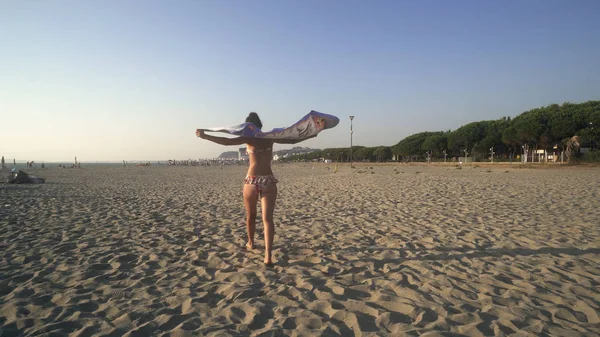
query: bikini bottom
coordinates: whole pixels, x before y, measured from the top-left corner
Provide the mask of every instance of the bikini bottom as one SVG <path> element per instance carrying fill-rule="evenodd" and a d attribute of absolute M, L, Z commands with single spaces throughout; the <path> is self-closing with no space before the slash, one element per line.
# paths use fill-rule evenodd
<path fill-rule="evenodd" d="M 259 195 L 262 195 L 263 190 L 271 184 L 275 184 L 279 182 L 278 181 L 273 175 L 267 175 L 265 176 L 247 176 L 244 180 L 244 184 L 249 184 L 254 186 L 259 193 Z"/>

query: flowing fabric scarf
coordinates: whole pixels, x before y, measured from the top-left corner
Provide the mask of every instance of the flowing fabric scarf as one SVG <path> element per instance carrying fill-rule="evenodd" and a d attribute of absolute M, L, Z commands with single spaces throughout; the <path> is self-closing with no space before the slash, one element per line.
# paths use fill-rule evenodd
<path fill-rule="evenodd" d="M 339 119 L 335 116 L 318 112 L 313 110 L 291 126 L 284 128 L 276 128 L 268 132 L 264 132 L 252 123 L 245 123 L 228 127 L 223 127 L 200 129 L 201 130 L 211 132 L 221 132 L 244 137 L 278 139 L 290 139 L 299 140 L 308 138 L 316 135 L 323 130 L 333 128 L 339 123 Z"/>

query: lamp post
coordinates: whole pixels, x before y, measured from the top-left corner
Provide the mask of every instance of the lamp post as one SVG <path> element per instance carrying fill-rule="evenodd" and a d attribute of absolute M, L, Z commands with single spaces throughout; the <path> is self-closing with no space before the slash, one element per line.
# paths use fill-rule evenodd
<path fill-rule="evenodd" d="M 352 123 L 354 116 L 349 116 L 350 122 L 350 155 L 351 169 L 353 166 L 353 159 L 352 148 L 353 146 L 352 142 L 353 130 Z"/>

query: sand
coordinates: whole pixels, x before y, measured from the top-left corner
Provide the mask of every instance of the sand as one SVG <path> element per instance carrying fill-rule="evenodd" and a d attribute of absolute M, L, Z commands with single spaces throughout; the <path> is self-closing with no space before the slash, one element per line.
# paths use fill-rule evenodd
<path fill-rule="evenodd" d="M 45 185 L 0 185 L 0 336 L 434 336 L 596 336 L 600 334 L 600 170 L 592 168 L 530 169 L 490 168 L 389 165 L 351 169 L 346 165 L 334 174 L 334 165 L 290 164 L 274 166 L 280 182 L 276 213 L 275 268 L 263 266 L 262 223 L 257 223 L 257 250 L 246 252 L 241 185 L 245 167 L 117 167 L 37 170 L 33 173 L 48 179 Z"/>

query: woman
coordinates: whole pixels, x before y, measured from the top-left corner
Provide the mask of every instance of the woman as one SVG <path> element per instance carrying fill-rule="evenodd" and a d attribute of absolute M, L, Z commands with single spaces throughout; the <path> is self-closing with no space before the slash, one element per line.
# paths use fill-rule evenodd
<path fill-rule="evenodd" d="M 272 154 L 273 143 L 294 144 L 303 140 L 277 140 L 245 137 L 229 138 L 212 136 L 205 134 L 203 130 L 198 129 L 195 134 L 201 138 L 223 145 L 237 145 L 246 144 L 249 158 L 249 166 L 246 177 L 244 180 L 243 195 L 245 207 L 247 212 L 246 224 L 248 239 L 246 246 L 249 249 L 254 249 L 254 244 L 255 224 L 257 212 L 256 206 L 260 197 L 261 202 L 264 229 L 265 251 L 264 263 L 268 266 L 272 266 L 272 247 L 275 231 L 274 227 L 273 216 L 277 194 L 277 185 L 278 181 L 275 177 L 271 168 Z M 260 129 L 262 128 L 262 123 L 257 113 L 251 112 L 246 119 L 246 122 L 250 122 Z"/>

